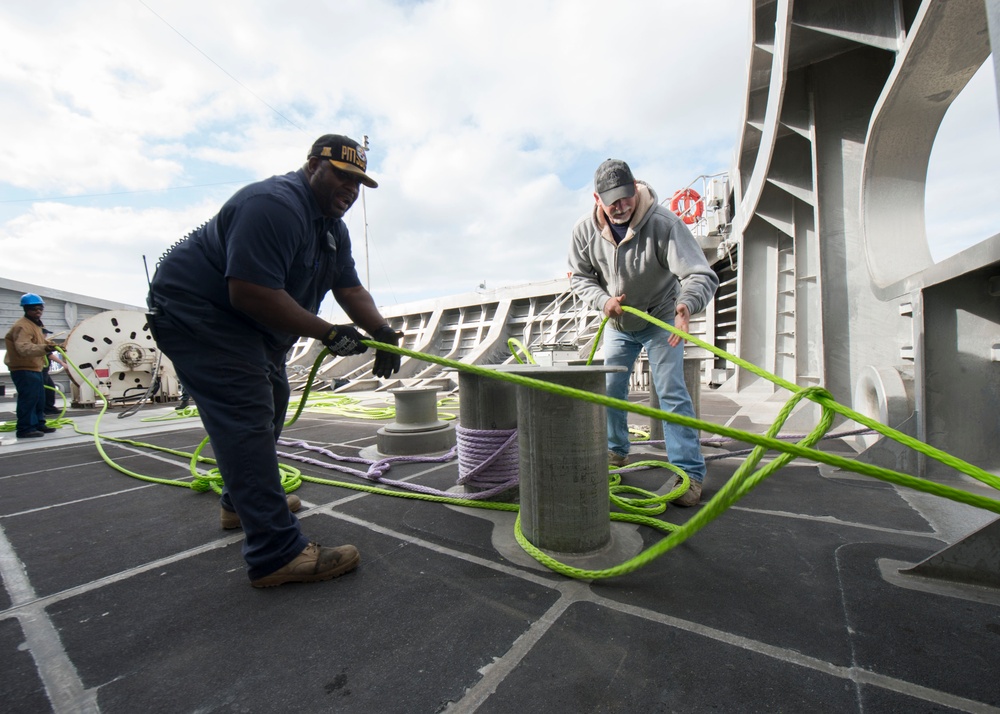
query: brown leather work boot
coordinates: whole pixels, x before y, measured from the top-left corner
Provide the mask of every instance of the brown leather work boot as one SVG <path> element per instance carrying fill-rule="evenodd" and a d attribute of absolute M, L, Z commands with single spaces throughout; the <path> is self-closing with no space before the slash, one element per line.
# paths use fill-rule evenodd
<path fill-rule="evenodd" d="M 360 561 L 359 551 L 352 545 L 333 547 L 323 547 L 316 543 L 310 543 L 295 559 L 276 571 L 264 577 L 251 581 L 252 586 L 258 588 L 270 587 L 293 582 L 318 582 L 335 578 L 356 568 Z"/>
<path fill-rule="evenodd" d="M 241 527 L 241 521 L 239 516 L 236 512 L 227 510 L 220 507 L 220 519 L 221 527 L 227 530 L 236 529 Z M 286 498 L 289 509 L 292 513 L 298 512 L 301 507 L 301 500 L 297 495 L 291 494 L 287 494 Z"/>
<path fill-rule="evenodd" d="M 686 492 L 672 502 L 673 505 L 681 507 L 691 507 L 699 504 L 702 493 L 702 484 L 693 480 L 690 480 L 689 488 Z M 679 477 L 674 484 L 675 489 L 680 482 Z"/>

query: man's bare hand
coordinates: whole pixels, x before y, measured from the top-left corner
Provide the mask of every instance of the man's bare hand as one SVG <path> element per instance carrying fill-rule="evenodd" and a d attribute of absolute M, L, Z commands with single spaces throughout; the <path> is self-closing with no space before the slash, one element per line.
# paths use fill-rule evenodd
<path fill-rule="evenodd" d="M 678 303 L 676 309 L 674 326 L 685 333 L 689 332 L 690 314 L 688 307 L 682 303 Z M 682 342 L 682 338 L 676 334 L 672 333 L 668 339 L 668 343 L 671 347 L 675 347 Z"/>
<path fill-rule="evenodd" d="M 606 317 L 619 317 L 623 315 L 622 304 L 625 297 L 625 293 L 616 297 L 610 297 L 605 304 L 603 310 Z"/>

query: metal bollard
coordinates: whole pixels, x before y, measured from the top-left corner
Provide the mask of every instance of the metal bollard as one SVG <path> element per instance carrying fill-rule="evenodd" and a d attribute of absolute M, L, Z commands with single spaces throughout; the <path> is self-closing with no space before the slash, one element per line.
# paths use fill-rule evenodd
<path fill-rule="evenodd" d="M 459 392 L 459 420 L 461 428 L 478 431 L 510 432 L 517 429 L 517 408 L 516 391 L 514 385 L 503 381 L 463 371 L 458 374 Z M 497 466 L 512 471 L 515 466 L 516 442 L 507 447 L 499 459 L 495 462 Z M 508 502 L 517 501 L 519 489 L 512 487 L 493 496 L 489 500 Z M 479 465 L 483 461 L 470 451 L 463 451 L 463 441 L 459 440 L 460 477 L 464 457 L 468 455 L 474 464 Z M 459 486 L 466 493 L 482 492 L 493 486 L 466 484 Z"/>
<path fill-rule="evenodd" d="M 416 388 L 400 388 L 388 390 L 395 397 L 396 421 L 378 430 L 376 437 L 377 452 L 386 455 L 413 455 L 434 453 L 449 450 L 456 442 L 454 426 L 437 418 L 437 387 L 418 387 Z"/>
<path fill-rule="evenodd" d="M 603 548 L 611 541 L 606 430 L 606 407 L 520 385 L 517 389 L 517 420 L 519 431 L 520 510 L 522 531 L 528 540 L 538 548 L 562 553 L 583 554 Z M 599 394 L 606 394 L 605 374 L 612 371 L 624 371 L 625 367 L 589 366 L 554 366 L 523 365 L 509 368 L 514 373 Z"/>
<path fill-rule="evenodd" d="M 463 371 L 458 374 L 459 392 L 459 419 L 462 427 L 479 430 L 508 430 L 517 428 L 517 406 L 515 386 L 507 382 Z"/>

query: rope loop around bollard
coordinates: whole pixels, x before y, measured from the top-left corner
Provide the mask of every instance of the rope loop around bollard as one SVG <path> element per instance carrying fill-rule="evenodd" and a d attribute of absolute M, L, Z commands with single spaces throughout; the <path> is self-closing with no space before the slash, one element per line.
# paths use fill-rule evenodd
<path fill-rule="evenodd" d="M 1000 514 L 1000 501 L 875 465 L 857 461 L 811 448 L 831 427 L 835 413 L 841 415 L 999 490 L 999 477 L 837 403 L 829 392 L 819 387 L 800 387 L 627 305 L 623 309 L 792 392 L 771 428 L 763 436 L 634 403 L 559 385 L 525 376 L 430 355 L 371 340 L 361 340 L 369 347 L 503 381 L 687 426 L 754 445 L 750 456 L 720 490 L 682 526 L 637 513 L 611 513 L 611 520 L 649 526 L 668 534 L 665 538 L 621 565 L 601 571 L 582 570 L 559 562 L 528 543 L 521 530 L 519 517 L 515 521 L 515 537 L 524 550 L 551 569 L 569 577 L 584 579 L 610 578 L 633 571 L 687 540 L 760 483 L 795 458 L 805 458 Z M 289 492 L 305 480 L 386 495 L 498 510 L 517 510 L 517 505 L 430 494 L 391 491 L 387 489 L 302 476 L 295 468 L 287 467 L 282 486 Z M 205 443 L 191 457 L 191 471 L 196 483 L 151 478 L 126 470 L 110 460 L 102 446 L 98 425 L 109 404 L 95 387 L 105 404 L 93 432 L 75 431 L 93 435 L 96 447 L 106 463 L 122 473 L 146 481 L 202 490 L 207 483 L 212 490 L 220 489 L 213 473 L 198 475 L 195 464 L 215 461 L 199 455 Z M 775 437 L 800 400 L 809 399 L 821 407 L 820 423 L 802 440 L 790 444 Z M 299 417 L 318 367 L 329 353 L 325 348 L 315 360 L 306 389 L 290 423 Z M 757 465 L 768 451 L 777 451 L 779 455 L 757 471 Z M 599 329 L 591 360 L 608 319 L 604 320 Z M 143 445 L 126 440 L 102 437 L 110 440 Z M 67 363 L 80 375 L 79 369 L 67 359 Z M 145 445 L 163 451 L 178 453 L 164 448 Z M 379 479 L 388 486 L 397 484 Z M 398 460 L 427 460 L 402 458 Z"/>
<path fill-rule="evenodd" d="M 484 490 L 502 485 L 506 485 L 511 488 L 517 485 L 519 473 L 517 429 L 499 430 L 480 430 L 467 428 L 457 424 L 456 429 L 459 470 L 458 485 Z"/>

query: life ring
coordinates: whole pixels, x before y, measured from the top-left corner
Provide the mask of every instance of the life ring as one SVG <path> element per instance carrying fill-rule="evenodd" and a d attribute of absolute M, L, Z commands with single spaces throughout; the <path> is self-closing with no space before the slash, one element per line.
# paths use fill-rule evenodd
<path fill-rule="evenodd" d="M 704 212 L 704 203 L 699 194 L 694 189 L 689 188 L 678 190 L 672 197 L 669 205 L 669 209 L 680 217 L 681 217 L 684 223 L 689 225 L 698 221 L 702 216 Z"/>

